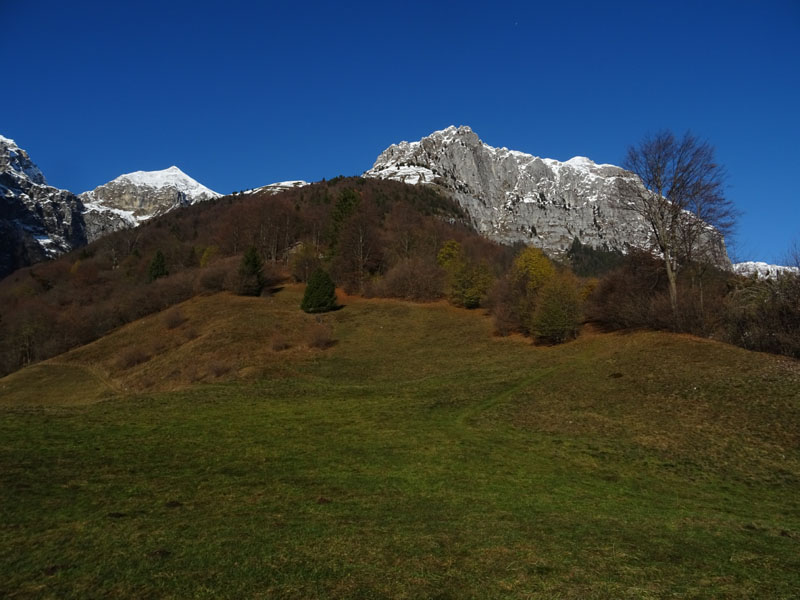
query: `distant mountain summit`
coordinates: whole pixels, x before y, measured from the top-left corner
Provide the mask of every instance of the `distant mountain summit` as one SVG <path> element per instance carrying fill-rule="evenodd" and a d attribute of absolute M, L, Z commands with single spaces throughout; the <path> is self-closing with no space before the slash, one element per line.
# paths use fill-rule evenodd
<path fill-rule="evenodd" d="M 123 175 L 91 191 L 78 195 L 48 185 L 42 172 L 25 151 L 11 139 L 0 136 L 0 277 L 4 277 L 18 268 L 44 260 L 83 246 L 106 234 L 135 226 L 144 221 L 179 207 L 215 198 L 221 195 L 198 183 L 175 166 L 159 171 L 139 171 Z"/>
<path fill-rule="evenodd" d="M 87 237 L 90 242 L 113 231 L 137 226 L 142 222 L 177 208 L 220 197 L 220 194 L 204 186 L 184 173 L 176 165 L 167 169 L 156 171 L 138 171 L 120 176 L 111 181 L 92 190 L 78 195 L 85 208 L 84 215 L 87 227 Z"/>
<path fill-rule="evenodd" d="M 650 229 L 640 215 L 630 209 L 629 188 L 642 184 L 635 174 L 610 164 L 597 164 L 588 158 L 579 156 L 563 162 L 484 144 L 468 126 L 451 126 L 414 142 L 401 142 L 386 149 L 363 176 L 401 181 L 412 184 L 434 184 L 449 192 L 470 216 L 476 229 L 488 237 L 502 243 L 523 243 L 540 247 L 551 253 L 564 253 L 576 238 L 586 245 L 601 249 L 626 251 L 630 248 L 650 249 Z"/>

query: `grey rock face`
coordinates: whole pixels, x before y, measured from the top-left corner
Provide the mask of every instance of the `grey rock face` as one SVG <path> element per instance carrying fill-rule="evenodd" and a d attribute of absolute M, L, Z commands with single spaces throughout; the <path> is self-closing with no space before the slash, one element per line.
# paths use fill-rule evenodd
<path fill-rule="evenodd" d="M 371 169 L 364 176 L 402 181 L 413 184 L 435 184 L 449 191 L 470 216 L 476 229 L 488 237 L 502 243 L 523 242 L 556 254 L 565 252 L 576 237 L 584 244 L 592 247 L 627 251 L 630 247 L 650 249 L 650 229 L 640 215 L 630 209 L 632 187 L 642 185 L 636 175 L 612 164 L 596 164 L 586 157 L 578 157 L 562 162 L 484 144 L 470 128 L 452 126 L 415 142 L 403 142 L 391 146 L 380 155 Z"/>
<path fill-rule="evenodd" d="M 20 149 L 13 140 L 0 136 L 0 277 L 4 277 L 18 268 L 55 256 L 87 243 L 83 219 L 83 206 L 79 198 L 70 192 L 49 186 L 42 173 L 24 150 Z"/>
<path fill-rule="evenodd" d="M 144 221 L 179 207 L 221 196 L 200 184 L 175 167 L 159 171 L 129 173 L 80 196 L 48 185 L 42 172 L 13 140 L 0 136 L 0 279 L 18 268 L 51 258 L 80 247 L 112 232 L 137 226 Z"/>

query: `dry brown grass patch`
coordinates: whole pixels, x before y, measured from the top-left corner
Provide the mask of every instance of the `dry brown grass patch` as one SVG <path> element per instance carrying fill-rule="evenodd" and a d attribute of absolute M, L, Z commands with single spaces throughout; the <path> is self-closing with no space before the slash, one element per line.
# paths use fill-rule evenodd
<path fill-rule="evenodd" d="M 309 347 L 323 350 L 332 347 L 336 342 L 333 336 L 332 328 L 328 325 L 323 323 L 316 323 L 309 327 L 306 333 L 306 339 Z"/>

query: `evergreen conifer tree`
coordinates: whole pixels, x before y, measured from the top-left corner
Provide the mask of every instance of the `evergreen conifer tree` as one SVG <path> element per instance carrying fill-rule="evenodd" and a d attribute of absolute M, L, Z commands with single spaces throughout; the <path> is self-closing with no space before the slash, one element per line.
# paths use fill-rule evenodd
<path fill-rule="evenodd" d="M 161 250 L 157 250 L 155 255 L 150 264 L 148 270 L 148 282 L 151 282 L 158 278 L 167 276 L 169 273 L 166 266 L 166 260 L 164 255 Z"/>
<path fill-rule="evenodd" d="M 334 283 L 328 274 L 319 267 L 310 276 L 301 305 L 301 309 L 308 313 L 313 313 L 326 312 L 335 309 L 337 305 Z"/>
<path fill-rule="evenodd" d="M 265 280 L 263 272 L 263 262 L 254 246 L 250 246 L 243 256 L 239 269 L 239 280 L 237 288 L 237 292 L 241 295 L 254 296 L 259 296 L 265 285 Z"/>

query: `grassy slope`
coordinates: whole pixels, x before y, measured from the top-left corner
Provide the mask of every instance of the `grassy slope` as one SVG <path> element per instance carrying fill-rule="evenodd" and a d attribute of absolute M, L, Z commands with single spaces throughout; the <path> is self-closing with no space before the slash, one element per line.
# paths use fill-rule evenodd
<path fill-rule="evenodd" d="M 134 323 L 93 344 L 0 381 L 0 597 L 396 597 L 645 598 L 676 597 L 791 598 L 800 587 L 800 368 L 797 362 L 686 337 L 652 333 L 589 335 L 562 347 L 536 349 L 520 339 L 492 339 L 488 320 L 445 306 L 347 299 L 345 309 L 325 316 L 339 343 L 324 352 L 305 347 L 305 331 L 315 320 L 297 310 L 301 290 L 292 286 L 268 300 L 217 296 L 195 299 L 180 309 L 188 321 L 170 330 L 159 315 Z M 118 358 L 133 347 L 150 359 L 125 367 Z M 277 330 L 293 346 L 274 352 L 271 341 Z"/>

